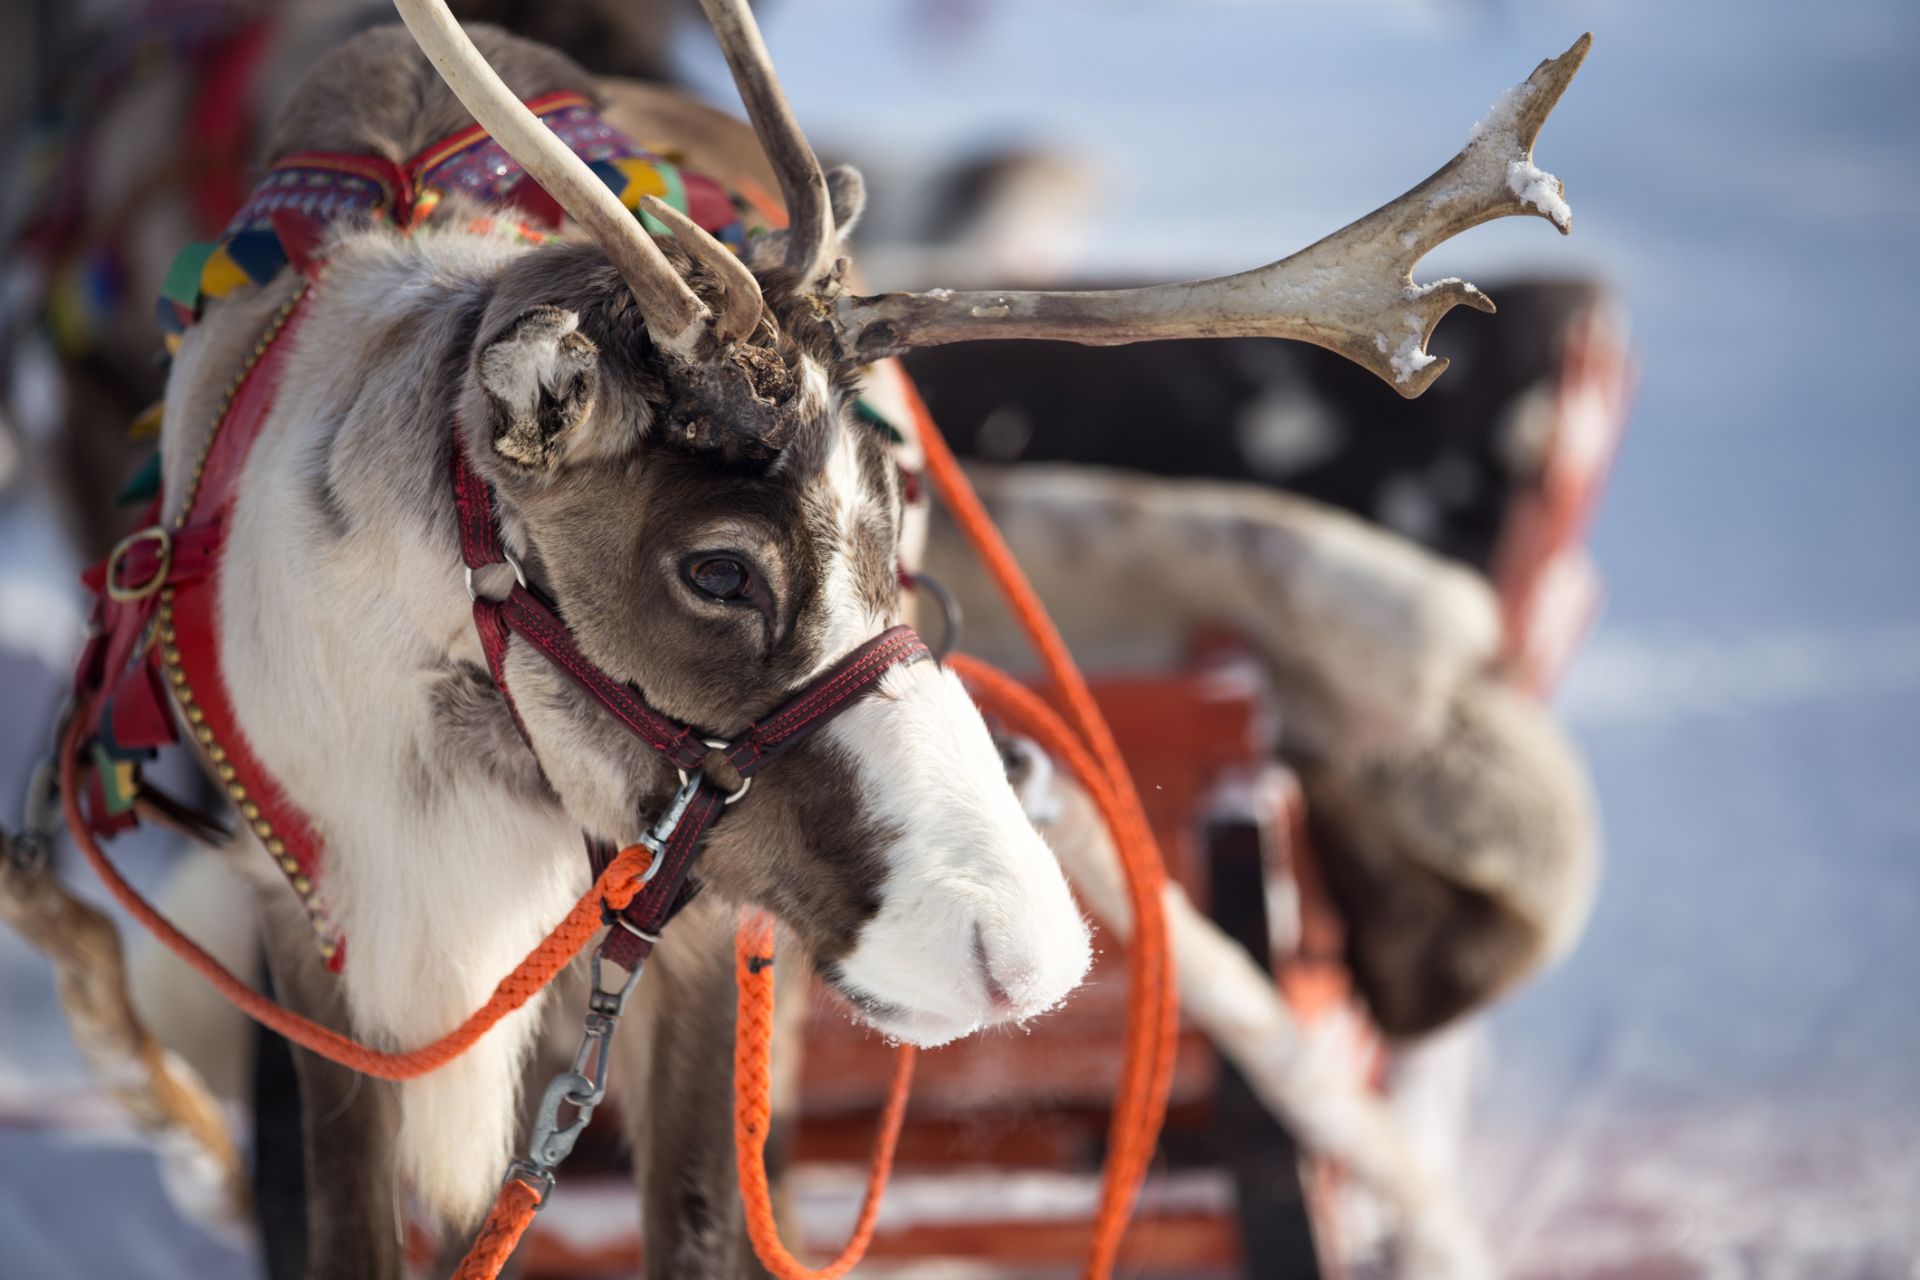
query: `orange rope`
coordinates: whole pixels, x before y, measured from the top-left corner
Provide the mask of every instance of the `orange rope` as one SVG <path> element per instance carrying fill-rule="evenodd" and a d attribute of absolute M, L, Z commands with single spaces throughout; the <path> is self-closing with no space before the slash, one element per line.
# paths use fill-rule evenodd
<path fill-rule="evenodd" d="M 498 1276 L 542 1205 L 542 1192 L 516 1176 L 504 1183 L 494 1205 L 466 1255 L 450 1280 L 494 1280 Z"/>
<path fill-rule="evenodd" d="M 1111 1273 L 1139 1190 L 1153 1158 L 1171 1084 L 1177 1024 L 1177 999 L 1162 904 L 1166 876 L 1159 850 L 1117 744 L 1060 635 L 939 432 L 918 392 L 906 378 L 899 379 L 913 416 L 932 484 L 974 551 L 980 556 L 1041 659 L 1051 686 L 1064 705 L 1066 724 L 1018 683 L 976 661 L 954 661 L 985 703 L 1068 763 L 1098 807 L 1113 836 L 1124 874 L 1135 930 L 1128 952 L 1130 987 L 1126 1050 L 1110 1130 L 1102 1190 L 1084 1275 L 1097 1280 Z"/>
<path fill-rule="evenodd" d="M 1065 762 L 1086 788 L 1112 832 L 1125 876 L 1136 930 L 1128 954 L 1131 988 L 1126 1049 L 1085 1275 L 1096 1280 L 1109 1275 L 1156 1145 L 1172 1074 L 1177 1005 L 1161 900 L 1166 876 L 1156 843 L 1113 736 L 1057 631 L 910 384 L 902 378 L 934 487 L 987 567 L 1039 654 L 1068 718 L 1064 721 L 1030 691 L 984 663 L 957 657 L 953 662 L 974 687 L 977 700 Z M 602 927 L 602 902 L 618 911 L 633 899 L 652 853 L 639 845 L 623 850 L 555 928 L 496 988 L 489 1000 L 452 1031 L 425 1046 L 399 1053 L 374 1049 L 287 1009 L 249 987 L 162 916 L 121 876 L 88 830 L 79 808 L 77 766 L 84 729 L 77 717 L 62 743 L 60 770 L 63 809 L 77 845 L 115 899 L 179 957 L 245 1013 L 292 1042 L 344 1066 L 384 1079 L 403 1080 L 429 1073 L 464 1053 L 496 1024 L 542 991 Z M 761 1261 L 781 1280 L 836 1280 L 859 1262 L 871 1240 L 909 1094 L 914 1053 L 903 1048 L 882 1118 L 861 1215 L 842 1255 L 823 1269 L 809 1270 L 783 1248 L 778 1236 L 763 1159 L 770 1119 L 771 968 L 750 961 L 772 955 L 771 925 L 763 919 L 744 923 L 735 941 L 740 980 L 740 1019 L 736 1037 L 736 1149 L 750 1236 Z M 541 1205 L 538 1192 L 519 1178 L 508 1179 L 455 1280 L 493 1280 Z"/>
<path fill-rule="evenodd" d="M 909 1097 L 916 1053 L 912 1046 L 901 1046 L 877 1135 L 862 1206 L 852 1234 L 838 1257 L 820 1269 L 810 1269 L 787 1250 L 779 1238 L 764 1157 L 771 1121 L 770 1064 L 774 1002 L 774 930 L 771 918 L 756 912 L 743 920 L 736 935 L 736 977 L 738 992 L 735 1061 L 735 1148 L 748 1233 L 761 1263 L 779 1280 L 837 1280 L 859 1263 L 871 1241 Z"/>
<path fill-rule="evenodd" d="M 654 855 L 642 845 L 624 849 L 541 943 L 499 983 L 489 1000 L 453 1030 L 427 1045 L 401 1053 L 377 1050 L 289 1010 L 250 987 L 168 921 L 117 871 L 88 830 L 79 808 L 76 762 L 84 729 L 81 717 L 75 717 L 63 744 L 60 762 L 61 794 L 66 820 L 77 844 L 114 898 L 173 952 L 249 1016 L 297 1044 L 336 1063 L 382 1079 L 403 1080 L 425 1075 L 460 1056 L 501 1020 L 540 993 L 602 927 L 601 900 L 617 910 L 627 905 L 642 887 L 636 877 L 645 870 Z"/>

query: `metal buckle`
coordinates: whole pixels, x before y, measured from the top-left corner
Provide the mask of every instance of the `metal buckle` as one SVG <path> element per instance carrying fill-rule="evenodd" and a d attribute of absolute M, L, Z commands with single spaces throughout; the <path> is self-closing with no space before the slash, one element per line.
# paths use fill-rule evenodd
<path fill-rule="evenodd" d="M 520 587 L 530 589 L 529 583 L 522 565 L 514 556 L 502 549 L 501 553 L 502 561 L 511 568 Z M 465 587 L 471 601 L 477 602 L 480 598 L 475 583 L 475 566 L 469 565 L 465 569 Z M 479 566 L 483 568 L 492 566 Z"/>
<path fill-rule="evenodd" d="M 746 795 L 752 784 L 752 778 L 743 776 L 740 788 L 722 799 L 723 806 L 731 806 Z M 710 748 L 723 752 L 733 744 L 724 740 L 712 738 L 703 738 L 702 743 Z M 685 770 L 678 770 L 683 793 L 690 798 L 689 783 L 690 774 Z M 685 807 L 676 796 L 675 816 L 677 821 L 677 810 Z M 692 775 L 696 780 L 703 775 Z"/>
<path fill-rule="evenodd" d="M 138 601 L 153 595 L 165 585 L 172 566 L 173 546 L 170 532 L 162 526 L 152 526 L 131 533 L 115 545 L 108 556 L 105 575 L 105 590 L 110 599 L 120 602 Z M 127 587 L 120 584 L 118 578 L 121 562 L 134 546 L 147 539 L 159 543 L 157 568 L 149 579 L 135 587 Z"/>
<path fill-rule="evenodd" d="M 6 849 L 5 864 L 27 875 L 38 875 L 51 865 L 53 849 L 61 823 L 57 770 L 52 759 L 48 757 L 37 764 L 31 776 L 23 808 L 23 818 L 20 829 L 10 841 L 0 840 Z"/>
<path fill-rule="evenodd" d="M 705 782 L 704 775 L 699 773 L 690 775 L 680 770 L 680 787 L 654 825 L 639 837 L 638 843 L 650 850 L 654 855 L 650 865 L 635 879 L 643 885 L 654 878 L 664 863 L 666 846 L 694 796 Z"/>

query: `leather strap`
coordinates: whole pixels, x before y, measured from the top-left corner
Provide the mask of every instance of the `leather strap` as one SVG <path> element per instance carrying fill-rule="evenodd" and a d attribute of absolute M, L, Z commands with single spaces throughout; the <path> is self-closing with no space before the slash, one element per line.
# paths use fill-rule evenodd
<path fill-rule="evenodd" d="M 323 842 L 302 811 L 254 754 L 233 707 L 220 662 L 218 580 L 226 522 L 246 460 L 276 402 L 282 372 L 306 310 L 304 292 L 266 335 L 205 446 L 199 477 L 178 527 L 162 524 L 158 503 L 148 514 L 147 525 L 82 578 L 95 593 L 94 632 L 76 679 L 76 692 L 99 740 L 146 750 L 176 742 L 175 719 L 162 710 L 166 695 L 177 705 L 201 753 L 243 821 L 268 851 L 311 914 L 324 959 L 336 971 L 344 960 L 342 940 L 325 915 L 318 888 Z M 133 825 L 130 812 L 112 812 L 98 787 L 89 785 L 87 817 L 94 831 L 107 835 Z M 111 585 L 135 598 L 114 599 L 105 589 Z"/>
<path fill-rule="evenodd" d="M 607 674 L 580 653 L 569 629 L 556 613 L 528 588 L 517 584 L 503 601 L 475 600 L 475 613 L 496 612 L 502 625 L 529 643 L 605 708 L 629 731 L 679 769 L 690 771 L 702 766 L 710 750 L 695 731 L 654 711 L 636 692 Z M 503 673 L 496 673 L 496 683 L 504 685 Z"/>
<path fill-rule="evenodd" d="M 744 777 L 751 777 L 772 760 L 806 738 L 871 691 L 892 668 L 932 656 L 929 649 L 911 627 L 900 624 L 870 639 L 815 679 L 781 707 L 749 729 L 725 749 L 722 756 Z"/>

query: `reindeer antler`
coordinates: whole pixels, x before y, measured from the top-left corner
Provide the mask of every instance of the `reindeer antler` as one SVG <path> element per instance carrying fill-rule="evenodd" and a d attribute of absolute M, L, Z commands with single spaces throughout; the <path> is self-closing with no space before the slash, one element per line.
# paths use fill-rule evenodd
<path fill-rule="evenodd" d="M 1098 292 L 936 292 L 845 298 L 837 306 L 836 320 L 848 357 L 866 361 L 920 347 L 984 339 L 1057 339 L 1099 346 L 1157 339 L 1262 335 L 1307 341 L 1333 350 L 1376 373 L 1410 399 L 1424 391 L 1449 363 L 1427 353 L 1424 346 L 1441 317 L 1461 303 L 1492 313 L 1493 302 L 1473 286 L 1454 278 L 1416 286 L 1410 271 L 1437 244 L 1475 225 L 1502 216 L 1533 213 L 1568 233 L 1571 219 L 1561 182 L 1533 165 L 1532 149 L 1540 128 L 1586 56 L 1592 37 L 1584 34 L 1564 55 L 1542 63 L 1526 81 L 1505 94 L 1450 163 L 1401 197 L 1287 259 L 1249 272 L 1202 281 Z"/>
<path fill-rule="evenodd" d="M 713 326 L 715 336 L 723 343 L 730 343 L 751 333 L 758 322 L 763 306 L 763 298 L 756 279 L 743 261 L 686 214 L 653 195 L 645 195 L 639 201 L 640 208 L 668 228 L 692 256 L 709 268 L 722 281 L 723 303 Z"/>
<path fill-rule="evenodd" d="M 815 285 L 832 265 L 835 229 L 828 185 L 822 169 L 785 96 L 747 0 L 699 0 L 720 45 L 756 133 L 778 179 L 789 217 L 786 265 L 797 276 L 797 287 L 805 289 Z"/>
<path fill-rule="evenodd" d="M 715 326 L 709 309 L 680 276 L 653 239 L 597 176 L 518 99 L 481 55 L 442 0 L 394 0 L 409 31 L 451 89 L 489 134 L 585 229 L 621 273 L 639 303 L 649 335 L 660 349 L 687 357 Z M 718 273 L 725 291 L 721 338 L 736 337 L 741 314 L 759 315 L 758 283 L 744 271 Z M 711 252 L 697 240 L 708 235 L 689 221 L 686 228 L 673 223 L 676 235 L 694 255 L 712 264 Z"/>

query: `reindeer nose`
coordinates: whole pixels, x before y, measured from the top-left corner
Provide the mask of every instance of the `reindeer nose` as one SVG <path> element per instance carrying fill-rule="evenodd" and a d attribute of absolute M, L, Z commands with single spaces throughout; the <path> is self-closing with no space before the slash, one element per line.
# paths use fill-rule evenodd
<path fill-rule="evenodd" d="M 976 922 L 973 933 L 972 944 L 973 953 L 990 1005 L 998 1012 L 1011 1012 L 1014 1007 L 1014 1000 L 994 972 L 992 960 L 987 947 L 982 926 Z"/>
<path fill-rule="evenodd" d="M 1064 918 L 1052 917 L 1006 921 L 993 917 L 975 921 L 970 947 L 991 1021 L 1031 1018 L 1055 1006 L 1079 984 L 1091 961 L 1090 939 L 1083 921 L 1072 909 Z"/>

